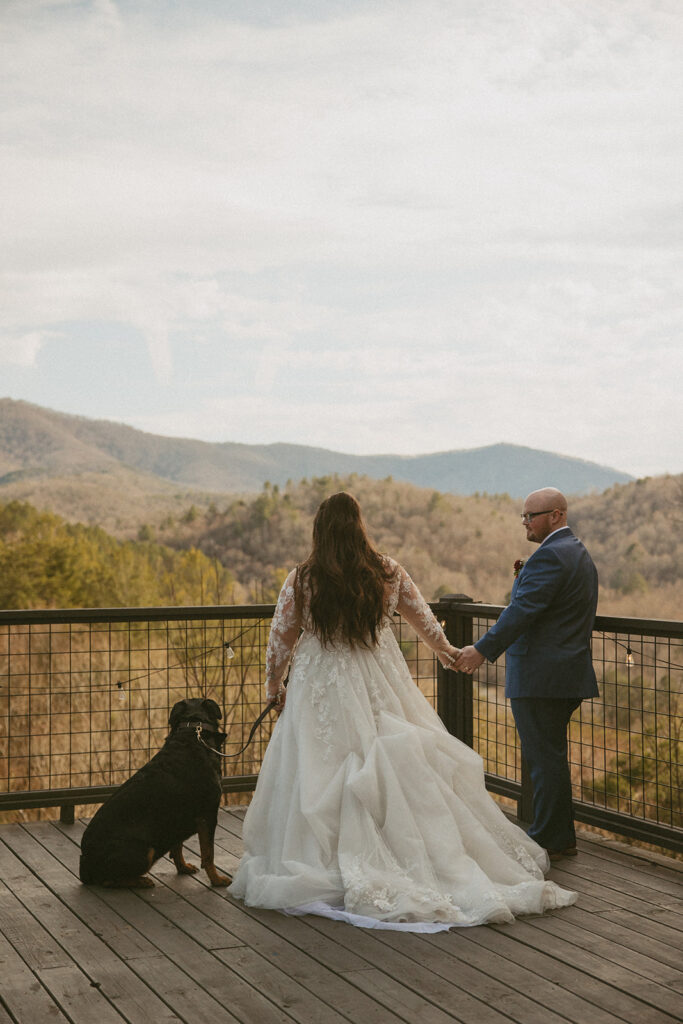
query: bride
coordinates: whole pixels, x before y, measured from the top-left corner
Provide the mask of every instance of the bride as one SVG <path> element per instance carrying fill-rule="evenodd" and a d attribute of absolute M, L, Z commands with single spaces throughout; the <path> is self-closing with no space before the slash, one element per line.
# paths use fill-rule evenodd
<path fill-rule="evenodd" d="M 314 521 L 312 554 L 285 579 L 273 619 L 266 658 L 266 694 L 282 711 L 265 754 L 256 790 L 244 821 L 244 853 L 229 892 L 251 905 L 298 913 L 317 913 L 367 927 L 388 927 L 420 931 L 512 920 L 516 916 L 572 904 L 577 896 L 543 879 L 549 865 L 547 853 L 507 818 L 485 790 L 482 758 L 449 733 L 414 683 L 389 624 L 397 610 L 447 668 L 457 654 L 412 580 L 399 563 L 378 553 L 368 540 L 356 499 L 341 491 L 322 502 Z M 287 691 L 282 683 L 291 660 Z"/>

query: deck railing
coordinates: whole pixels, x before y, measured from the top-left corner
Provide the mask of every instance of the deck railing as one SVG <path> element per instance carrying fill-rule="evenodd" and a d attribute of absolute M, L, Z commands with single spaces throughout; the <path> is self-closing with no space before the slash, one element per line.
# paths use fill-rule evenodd
<path fill-rule="evenodd" d="M 212 697 L 223 708 L 227 755 L 239 751 L 263 705 L 265 653 L 273 604 L 218 607 L 10 611 L 0 612 L 0 816 L 36 808 L 60 807 L 62 820 L 72 820 L 76 806 L 100 802 L 160 748 L 166 735 L 169 709 L 179 698 L 201 695 Z M 577 819 L 589 825 L 683 852 L 683 623 L 599 616 L 594 626 L 593 653 L 601 697 L 581 704 L 570 725 L 570 753 Z M 397 617 L 393 628 L 414 679 L 438 711 L 449 730 L 476 749 L 484 760 L 488 788 L 516 801 L 519 818 L 529 820 L 532 795 L 504 688 L 504 657 L 494 665 L 485 663 L 475 677 L 443 670 L 406 623 Z M 453 643 L 460 647 L 483 634 L 502 609 L 453 594 L 431 605 Z M 274 721 L 271 715 L 244 754 L 224 762 L 224 792 L 244 792 L 253 789 Z"/>

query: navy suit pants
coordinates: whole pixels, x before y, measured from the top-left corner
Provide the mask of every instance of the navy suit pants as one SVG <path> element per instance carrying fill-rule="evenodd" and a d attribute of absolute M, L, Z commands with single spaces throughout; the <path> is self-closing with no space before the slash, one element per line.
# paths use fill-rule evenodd
<path fill-rule="evenodd" d="M 568 746 L 567 731 L 570 718 L 581 702 L 580 698 L 521 698 L 510 698 L 511 706 L 521 743 L 522 753 L 529 767 L 533 786 L 533 808 L 534 820 L 527 833 L 540 845 L 548 850 L 562 850 L 576 845 L 573 815 L 571 777 L 568 761 Z"/>

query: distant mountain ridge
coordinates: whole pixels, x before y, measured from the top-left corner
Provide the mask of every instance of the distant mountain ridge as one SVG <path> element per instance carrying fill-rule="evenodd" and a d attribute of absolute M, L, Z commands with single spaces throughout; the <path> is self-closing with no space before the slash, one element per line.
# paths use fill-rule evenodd
<path fill-rule="evenodd" d="M 186 489 L 218 493 L 242 493 L 260 490 L 266 480 L 279 485 L 306 477 L 356 473 L 380 480 L 386 477 L 455 494 L 506 493 L 517 499 L 537 487 L 551 484 L 572 495 L 587 494 L 635 479 L 631 475 L 591 462 L 525 447 L 502 443 L 478 448 L 412 456 L 392 455 L 354 455 L 313 447 L 283 443 L 257 445 L 172 438 L 150 434 L 122 424 L 61 413 L 22 401 L 0 398 L 0 492 L 18 482 L 97 475 L 135 477 L 138 485 L 149 491 L 167 491 L 172 484 Z"/>

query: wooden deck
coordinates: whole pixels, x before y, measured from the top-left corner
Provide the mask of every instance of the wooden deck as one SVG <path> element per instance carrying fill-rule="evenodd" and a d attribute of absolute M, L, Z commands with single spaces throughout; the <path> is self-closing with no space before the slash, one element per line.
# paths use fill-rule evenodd
<path fill-rule="evenodd" d="M 82 824 L 41 823 L 0 826 L 0 1023 L 37 1024 L 68 1021 L 89 1024 L 180 1022 L 203 1024 L 299 1022 L 307 1024 L 452 1024 L 562 1024 L 660 1024 L 680 1020 L 683 1013 L 683 865 L 584 837 L 578 858 L 553 869 L 551 878 L 580 892 L 578 906 L 506 925 L 460 929 L 429 936 L 383 931 L 366 931 L 319 918 L 290 918 L 274 912 L 247 909 L 206 884 L 204 876 L 178 877 L 168 859 L 156 867 L 154 890 L 116 891 L 83 887 L 76 877 Z M 230 871 L 240 853 L 242 810 L 222 810 L 219 818 L 217 864 Z"/>

